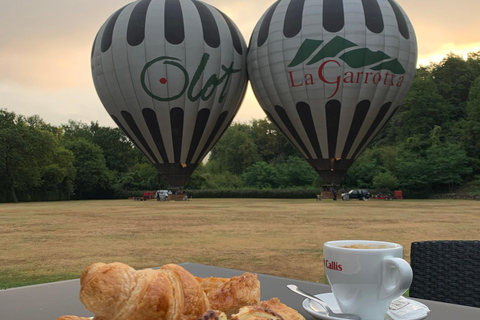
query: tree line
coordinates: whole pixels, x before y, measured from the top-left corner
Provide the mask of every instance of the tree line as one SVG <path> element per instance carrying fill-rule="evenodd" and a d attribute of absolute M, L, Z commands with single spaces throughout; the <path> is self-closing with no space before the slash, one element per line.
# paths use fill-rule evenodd
<path fill-rule="evenodd" d="M 466 59 L 451 53 L 440 62 L 419 68 L 405 103 L 349 170 L 344 178 L 342 188 L 402 189 L 409 197 L 425 197 L 435 193 L 448 192 L 461 187 L 474 193 L 480 193 L 480 52 L 469 54 Z M 102 127 L 96 121 L 88 124 L 73 120 L 60 126 L 51 126 L 38 115 L 27 117 L 0 108 L 0 201 L 22 201 L 109 198 L 123 198 L 142 191 L 169 188 L 161 175 L 118 128 Z M 244 123 L 233 123 L 212 150 L 206 162 L 198 167 L 184 188 L 188 190 L 266 189 L 319 189 L 325 184 L 321 179 L 277 128 L 268 119 L 259 119 Z"/>

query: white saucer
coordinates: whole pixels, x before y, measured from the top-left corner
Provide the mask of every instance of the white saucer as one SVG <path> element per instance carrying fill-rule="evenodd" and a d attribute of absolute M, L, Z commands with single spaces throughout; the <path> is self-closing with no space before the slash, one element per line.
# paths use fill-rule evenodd
<path fill-rule="evenodd" d="M 403 296 L 396 299 L 392 302 L 385 318 L 385 320 L 420 320 L 424 319 L 428 316 L 430 311 L 428 307 L 417 301 L 405 298 Z M 317 303 L 309 299 L 305 299 L 302 305 L 306 312 L 316 319 L 329 320 L 336 320 L 341 318 L 332 317 L 328 316 L 323 308 Z M 326 302 L 334 312 L 341 312 L 333 293 L 328 293 L 324 294 L 314 295 Z"/>

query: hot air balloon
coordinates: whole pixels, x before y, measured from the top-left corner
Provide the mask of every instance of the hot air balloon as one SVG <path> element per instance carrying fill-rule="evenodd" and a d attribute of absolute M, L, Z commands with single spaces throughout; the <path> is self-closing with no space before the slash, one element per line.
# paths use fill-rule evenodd
<path fill-rule="evenodd" d="M 243 37 L 231 19 L 211 5 L 199 1 L 185 0 L 142 0 L 128 4 L 111 15 L 100 29 L 95 39 L 91 59 L 93 81 L 100 100 L 116 124 L 162 173 L 166 181 L 173 187 L 183 187 L 192 173 L 230 124 L 239 108 L 245 92 L 247 83 L 246 58 L 247 50 Z"/>
<path fill-rule="evenodd" d="M 416 71 L 417 47 L 414 30 L 406 14 L 394 0 L 278 0 L 266 11 L 258 22 L 252 34 L 247 60 L 249 76 L 254 93 L 269 119 L 284 133 L 327 184 L 340 184 L 346 171 L 403 103 L 411 85 Z"/>

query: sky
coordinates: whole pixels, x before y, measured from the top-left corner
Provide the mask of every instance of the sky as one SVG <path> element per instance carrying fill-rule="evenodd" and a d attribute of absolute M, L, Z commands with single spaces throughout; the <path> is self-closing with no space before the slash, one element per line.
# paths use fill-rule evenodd
<path fill-rule="evenodd" d="M 102 126 L 115 126 L 99 100 L 92 82 L 90 63 L 91 48 L 96 34 L 101 26 L 114 11 L 133 1 L 121 0 L 0 0 L 0 93 L 1 99 L 0 108 L 26 116 L 38 115 L 48 123 L 56 126 L 67 123 L 70 119 L 87 123 L 97 121 Z M 405 10 L 413 25 L 417 36 L 419 60 L 418 65 L 427 65 L 433 62 L 439 62 L 450 53 L 466 56 L 468 52 L 480 52 L 480 20 L 478 16 L 480 9 L 480 1 L 462 0 L 397 0 L 398 4 Z M 224 12 L 237 24 L 247 43 L 258 20 L 274 0 L 203 0 Z M 255 98 L 250 87 L 240 109 L 235 118 L 235 122 L 248 122 L 254 119 L 264 119 L 265 115 Z"/>

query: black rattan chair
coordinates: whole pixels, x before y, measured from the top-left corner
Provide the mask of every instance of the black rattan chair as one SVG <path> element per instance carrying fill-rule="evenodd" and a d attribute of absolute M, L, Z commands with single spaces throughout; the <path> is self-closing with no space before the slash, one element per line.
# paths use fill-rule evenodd
<path fill-rule="evenodd" d="M 480 307 L 480 241 L 463 241 L 454 240 L 450 241 L 435 241 L 413 242 L 411 246 L 411 266 L 413 270 L 413 281 L 409 293 L 411 297 L 457 304 L 475 307 Z"/>

